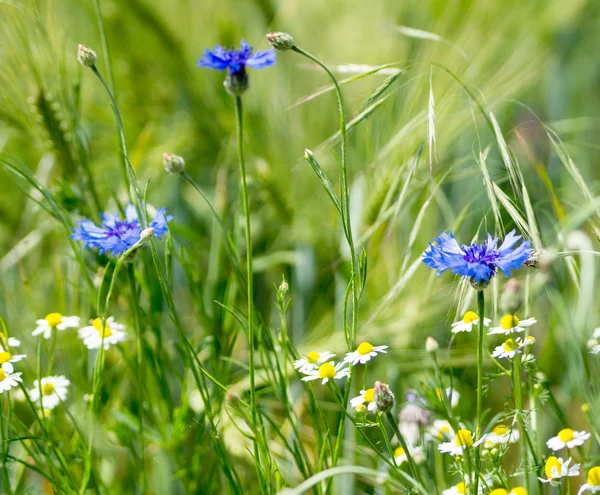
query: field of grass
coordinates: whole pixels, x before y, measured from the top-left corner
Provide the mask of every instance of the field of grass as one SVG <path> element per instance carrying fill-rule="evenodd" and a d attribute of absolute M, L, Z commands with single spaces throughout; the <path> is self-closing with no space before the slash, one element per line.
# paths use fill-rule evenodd
<path fill-rule="evenodd" d="M 0 494 L 390 494 L 394 493 L 511 495 L 600 493 L 600 353 L 596 263 L 600 250 L 600 145 L 600 4 L 595 0 L 318 1 L 232 0 L 194 2 L 183 0 L 0 0 Z M 423 262 L 423 253 L 441 232 L 453 232 L 460 245 L 506 237 L 514 228 L 533 253 L 507 276 L 500 270 L 483 281 L 446 272 L 439 276 Z M 293 36 L 293 49 L 273 51 L 273 66 L 226 72 L 197 66 L 206 49 L 238 47 L 244 39 L 257 51 L 272 50 L 267 33 L 284 31 Z M 117 212 L 130 220 L 113 228 L 132 231 L 125 245 L 85 243 L 74 233 Z M 341 375 L 321 384 L 328 371 L 313 353 L 331 352 L 337 364 L 363 343 L 388 347 L 365 364 L 344 364 Z M 537 321 L 519 333 L 487 335 L 482 312 L 493 328 L 533 318 Z M 514 358 L 491 356 L 508 339 L 526 338 Z M 590 434 L 564 448 L 550 448 L 547 440 L 574 432 Z M 451 332 L 453 323 L 469 321 L 468 310 L 477 318 L 469 332 Z M 553 456 L 580 466 L 563 477 Z M 462 450 L 462 456 L 441 452 L 445 441 Z M 431 431 L 446 421 L 446 433 Z M 367 402 L 355 407 L 363 389 Z M 306 369 L 294 364 L 308 358 Z"/>

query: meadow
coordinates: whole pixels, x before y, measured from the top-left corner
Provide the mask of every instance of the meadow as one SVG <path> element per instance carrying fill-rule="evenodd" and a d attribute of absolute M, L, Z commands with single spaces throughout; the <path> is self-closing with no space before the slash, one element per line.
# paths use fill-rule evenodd
<path fill-rule="evenodd" d="M 596 294 L 600 231 L 598 116 L 600 109 L 600 4 L 593 0 L 392 1 L 238 0 L 204 1 L 4 0 L 0 10 L 0 494 L 356 494 L 523 495 L 600 493 L 600 320 Z"/>

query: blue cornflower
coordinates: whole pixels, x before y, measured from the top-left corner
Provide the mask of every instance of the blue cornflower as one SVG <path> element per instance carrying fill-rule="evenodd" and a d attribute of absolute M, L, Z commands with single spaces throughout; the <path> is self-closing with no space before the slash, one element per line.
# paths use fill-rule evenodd
<path fill-rule="evenodd" d="M 72 239 L 83 242 L 86 248 L 98 248 L 101 254 L 110 251 L 114 255 L 121 254 L 138 242 L 141 237 L 142 230 L 135 207 L 130 204 L 125 208 L 125 220 L 119 213 L 101 214 L 102 222 L 99 227 L 92 221 L 86 218 L 80 220 L 71 237 Z M 166 216 L 166 208 L 159 208 L 149 227 L 153 229 L 153 236 L 159 238 L 168 231 L 167 223 L 173 216 Z"/>
<path fill-rule="evenodd" d="M 470 245 L 459 246 L 452 233 L 449 235 L 442 232 L 439 237 L 435 239 L 438 245 L 430 244 L 428 249 L 422 254 L 422 260 L 428 267 L 438 270 L 438 275 L 449 269 L 455 274 L 467 277 L 478 284 L 487 283 L 496 274 L 497 270 L 501 270 L 505 276 L 509 276 L 511 271 L 522 266 L 533 253 L 529 241 L 524 241 L 518 247 L 512 248 L 522 236 L 515 235 L 514 229 L 505 238 L 501 246 L 497 248 L 498 238 L 493 239 L 489 233 L 486 241 L 480 245 L 474 242 Z"/>
<path fill-rule="evenodd" d="M 274 65 L 276 56 L 275 52 L 272 48 L 265 51 L 258 51 L 253 53 L 253 49 L 245 40 L 241 40 L 241 49 L 227 49 L 221 46 L 217 46 L 211 50 L 206 49 L 202 58 L 198 60 L 198 66 L 215 69 L 221 71 L 228 70 L 231 75 L 236 75 L 244 72 L 246 66 L 255 69 L 262 69 Z"/>

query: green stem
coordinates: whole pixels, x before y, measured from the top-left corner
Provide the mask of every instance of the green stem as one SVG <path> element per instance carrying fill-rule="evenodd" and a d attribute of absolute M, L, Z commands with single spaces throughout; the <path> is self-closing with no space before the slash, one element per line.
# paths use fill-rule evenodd
<path fill-rule="evenodd" d="M 483 290 L 477 290 L 478 317 L 477 352 L 477 396 L 476 419 L 476 441 L 480 440 L 482 427 L 483 401 L 483 350 L 484 330 L 485 300 Z M 479 444 L 475 450 L 475 473 L 473 487 L 473 492 L 475 495 L 478 493 L 479 479 L 479 474 L 481 471 L 481 447 Z"/>
<path fill-rule="evenodd" d="M 395 418 L 391 412 L 387 412 L 386 416 L 407 457 L 407 459 L 411 473 L 415 480 L 417 480 L 422 487 L 424 487 L 423 483 L 420 476 L 417 466 L 411 453 L 408 445 L 404 437 L 400 431 L 397 422 Z"/>
<path fill-rule="evenodd" d="M 520 434 L 520 447 L 522 458 L 526 492 L 530 494 L 530 484 L 528 467 L 529 461 L 529 455 L 527 450 L 526 439 L 527 432 L 523 412 L 523 402 L 521 381 L 522 377 L 521 366 L 521 355 L 517 354 L 513 359 L 513 390 L 517 415 L 517 419 L 519 424 Z"/>

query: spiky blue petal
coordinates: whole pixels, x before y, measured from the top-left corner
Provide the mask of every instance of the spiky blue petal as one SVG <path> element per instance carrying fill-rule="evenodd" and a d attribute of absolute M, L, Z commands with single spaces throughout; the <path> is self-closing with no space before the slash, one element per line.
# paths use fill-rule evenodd
<path fill-rule="evenodd" d="M 228 70 L 233 75 L 243 72 L 246 66 L 255 69 L 260 69 L 268 67 L 275 64 L 276 53 L 273 49 L 262 51 L 253 52 L 253 48 L 243 39 L 239 50 L 233 49 L 227 49 L 221 46 L 217 46 L 211 50 L 206 49 L 204 55 L 198 61 L 198 67 L 210 68 L 221 71 Z"/>

